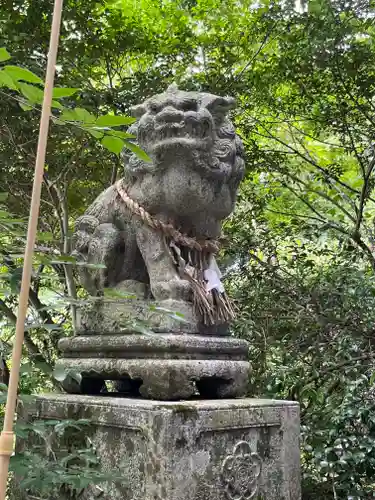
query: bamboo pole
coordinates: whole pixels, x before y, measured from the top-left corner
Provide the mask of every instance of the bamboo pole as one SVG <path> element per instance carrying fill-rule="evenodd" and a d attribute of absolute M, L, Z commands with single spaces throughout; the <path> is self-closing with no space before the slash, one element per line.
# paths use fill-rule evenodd
<path fill-rule="evenodd" d="M 10 458 L 13 453 L 14 443 L 13 422 L 16 409 L 19 374 L 24 336 L 24 329 L 28 306 L 29 290 L 31 282 L 32 264 L 38 221 L 47 142 L 51 111 L 51 107 L 57 54 L 59 39 L 63 0 L 55 0 L 54 6 L 46 76 L 38 142 L 31 204 L 30 209 L 27 239 L 24 257 L 24 262 L 14 344 L 12 358 L 12 362 L 3 429 L 0 438 L 0 500 L 5 500 Z"/>

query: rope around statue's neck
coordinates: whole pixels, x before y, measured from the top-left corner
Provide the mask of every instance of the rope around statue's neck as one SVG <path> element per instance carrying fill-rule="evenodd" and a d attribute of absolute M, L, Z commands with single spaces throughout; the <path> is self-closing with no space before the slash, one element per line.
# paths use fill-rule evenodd
<path fill-rule="evenodd" d="M 224 291 L 217 288 L 213 288 L 208 291 L 206 287 L 205 271 L 208 269 L 210 260 L 212 255 L 218 252 L 219 248 L 219 243 L 215 240 L 209 240 L 199 241 L 193 238 L 183 234 L 176 230 L 172 224 L 164 223 L 159 220 L 150 214 L 141 206 L 135 201 L 130 198 L 121 180 L 115 184 L 117 192 L 128 209 L 150 227 L 162 232 L 166 238 L 171 239 L 170 252 L 181 277 L 187 280 L 191 283 L 193 294 L 193 304 L 197 317 L 201 318 L 202 322 L 207 325 L 213 325 L 219 323 L 225 323 L 233 319 L 235 316 L 234 308 L 230 300 Z M 186 262 L 181 255 L 180 245 L 189 249 L 189 258 Z"/>
<path fill-rule="evenodd" d="M 209 240 L 199 241 L 196 239 L 183 234 L 176 229 L 172 224 L 164 223 L 148 213 L 145 209 L 132 199 L 129 196 L 121 180 L 116 183 L 116 188 L 122 200 L 132 213 L 136 215 L 151 228 L 156 229 L 164 233 L 168 237 L 172 239 L 175 243 L 193 250 L 214 254 L 218 253 L 220 246 L 216 240 Z"/>

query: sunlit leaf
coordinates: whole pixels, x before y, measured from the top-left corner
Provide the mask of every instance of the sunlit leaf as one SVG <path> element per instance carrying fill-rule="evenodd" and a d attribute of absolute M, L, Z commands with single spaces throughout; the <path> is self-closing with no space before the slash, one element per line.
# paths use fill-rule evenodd
<path fill-rule="evenodd" d="M 78 117 L 74 110 L 67 109 L 65 108 L 60 116 L 60 121 L 78 121 Z"/>
<path fill-rule="evenodd" d="M 35 86 L 24 83 L 22 82 L 18 85 L 23 95 L 32 103 L 36 103 L 40 104 L 43 102 L 43 98 L 44 94 L 43 91 Z"/>
<path fill-rule="evenodd" d="M 93 115 L 85 109 L 83 108 L 75 108 L 74 111 L 78 121 L 82 121 L 85 124 L 91 124 L 95 122 L 95 116 Z"/>
<path fill-rule="evenodd" d="M 101 116 L 96 120 L 95 125 L 101 127 L 111 127 L 124 125 L 128 125 L 134 123 L 135 119 L 136 118 L 124 116 L 106 115 L 105 116 Z"/>
<path fill-rule="evenodd" d="M 67 88 L 61 87 L 63 88 L 54 88 L 53 91 L 53 98 L 55 99 L 59 99 L 65 97 L 69 97 L 73 95 L 79 91 L 81 89 L 77 88 Z"/>
<path fill-rule="evenodd" d="M 58 102 L 59 101 L 53 100 L 52 99 L 51 106 L 54 109 L 63 109 L 63 105 Z"/>
<path fill-rule="evenodd" d="M 97 130 L 93 128 L 86 128 L 84 129 L 94 137 L 97 139 L 99 139 L 103 138 L 104 134 L 104 133 Z"/>
<path fill-rule="evenodd" d="M 105 264 L 95 263 L 90 263 L 83 261 L 77 261 L 75 264 L 78 266 L 85 267 L 91 269 L 106 269 L 106 265 Z"/>
<path fill-rule="evenodd" d="M 76 262 L 76 258 L 72 256 L 68 255 L 63 255 L 59 256 L 54 256 L 50 261 L 51 264 L 55 264 L 60 263 L 69 264 L 74 263 Z"/>
<path fill-rule="evenodd" d="M 43 81 L 36 75 L 29 70 L 25 68 L 23 68 L 16 66 L 5 66 L 4 70 L 15 80 L 28 82 L 30 83 L 43 84 Z"/>
<path fill-rule="evenodd" d="M 2 47 L 0 47 L 0 62 L 4 62 L 10 59 L 11 57 L 6 48 Z"/>
<path fill-rule="evenodd" d="M 7 87 L 11 89 L 15 90 L 18 88 L 17 84 L 9 73 L 8 73 L 3 69 L 1 70 L 0 71 L 0 87 Z"/>
<path fill-rule="evenodd" d="M 106 130 L 106 134 L 125 139 L 135 139 L 136 137 L 132 134 L 118 130 Z"/>
<path fill-rule="evenodd" d="M 117 137 L 109 136 L 105 136 L 101 141 L 102 145 L 111 152 L 112 152 L 118 155 L 122 150 L 125 144 L 123 140 Z"/>
<path fill-rule="evenodd" d="M 140 147 L 133 143 L 126 140 L 124 146 L 129 149 L 134 153 L 136 154 L 136 156 L 146 162 L 151 162 L 151 160 L 147 154 L 147 153 L 143 151 Z"/>

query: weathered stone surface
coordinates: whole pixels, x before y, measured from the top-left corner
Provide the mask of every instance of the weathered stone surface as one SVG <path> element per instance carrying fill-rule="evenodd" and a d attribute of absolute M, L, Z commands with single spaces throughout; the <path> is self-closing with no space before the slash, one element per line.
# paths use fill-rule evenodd
<path fill-rule="evenodd" d="M 206 335 L 228 335 L 228 329 L 227 324 L 207 326 L 198 322 L 194 316 L 191 305 L 185 301 L 170 299 L 157 302 L 153 300 L 137 298 L 100 298 L 90 301 L 78 310 L 78 335 L 101 335 L 126 332 L 133 333 L 135 322 L 141 323 L 151 331 L 158 333 L 202 333 Z M 120 287 L 115 287 L 114 291 L 118 291 Z M 124 293 L 121 286 L 121 293 Z"/>
<path fill-rule="evenodd" d="M 246 358 L 247 342 L 229 339 L 228 322 L 233 316 L 233 309 L 224 291 L 215 259 L 222 222 L 233 210 L 238 186 L 244 172 L 243 146 L 228 117 L 228 112 L 234 105 L 234 100 L 205 93 L 180 91 L 176 86 L 170 86 L 165 93 L 152 97 L 133 110 L 136 120 L 131 129 L 136 141 L 149 155 L 150 161 L 146 162 L 135 155 L 125 153 L 125 169 L 123 178 L 100 195 L 77 222 L 74 239 L 75 253 L 85 265 L 79 266 L 82 284 L 93 298 L 79 310 L 77 334 L 80 338 L 59 341 L 59 347 L 64 355 L 58 364 L 70 372 L 78 372 L 83 378 L 69 376 L 62 386 L 70 393 L 97 394 L 104 392 L 104 380 L 117 380 L 123 392 L 163 400 L 176 400 L 198 395 L 211 398 L 236 397 L 245 395 L 250 366 Z M 140 335 L 135 341 L 133 333 L 147 330 L 150 336 Z M 169 339 L 158 334 L 171 334 Z"/>
<path fill-rule="evenodd" d="M 218 337 L 194 335 L 152 334 L 127 334 L 119 335 L 82 336 L 70 337 L 59 340 L 59 348 L 66 358 L 103 358 L 140 359 L 144 358 L 175 359 L 199 360 L 204 359 L 240 361 L 246 361 L 248 352 L 248 341 L 231 337 L 218 338 Z"/>
<path fill-rule="evenodd" d="M 80 383 L 69 375 L 63 385 L 66 391 L 72 393 L 97 394 L 102 393 L 105 388 L 104 384 L 106 380 L 114 380 L 119 382 L 116 388 L 133 396 L 140 396 L 160 400 L 177 400 L 198 396 L 210 398 L 240 397 L 246 393 L 249 378 L 248 345 L 246 341 L 229 337 L 217 337 L 196 335 L 166 334 L 119 334 L 115 335 L 104 335 L 78 336 L 60 340 L 59 345 L 63 357 L 56 363 L 68 372 L 79 373 L 82 377 Z"/>
<path fill-rule="evenodd" d="M 132 110 L 137 120 L 128 131 L 135 134 L 135 140 L 150 157 L 149 163 L 124 149 L 125 169 L 121 184 L 131 199 L 159 221 L 167 223 L 183 235 L 194 238 L 199 244 L 220 237 L 221 223 L 233 210 L 238 186 L 244 172 L 243 145 L 227 115 L 234 106 L 234 99 L 205 93 L 179 91 L 176 86 L 170 86 L 166 92 L 152 97 Z M 95 297 L 107 287 L 113 288 L 122 284 L 138 282 L 143 288 L 137 287 L 137 292 L 161 301 L 170 299 L 187 302 L 192 310 L 192 281 L 187 279 L 181 269 L 199 267 L 202 271 L 208 267 L 216 274 L 215 260 L 212 252 L 195 252 L 195 248 L 182 245 L 178 258 L 171 248 L 171 243 L 177 243 L 172 235 L 150 225 L 132 212 L 124 202 L 117 185 L 113 185 L 100 195 L 77 222 L 74 240 L 76 254 L 91 265 L 96 264 L 105 265 L 104 269 L 80 267 L 82 285 Z"/>
<path fill-rule="evenodd" d="M 104 470 L 119 471 L 124 479 L 123 485 L 105 484 L 87 489 L 81 498 L 87 500 L 98 498 L 107 500 L 300 500 L 299 411 L 298 404 L 293 402 L 247 399 L 211 401 L 161 402 L 120 398 L 60 395 L 38 397 L 37 403 L 27 409 L 29 418 L 55 419 L 88 418 L 94 423 L 91 438 L 95 444 Z"/>
<path fill-rule="evenodd" d="M 190 398 L 194 396 L 222 398 L 231 397 L 239 397 L 247 391 L 249 368 L 249 363 L 242 361 L 196 360 L 125 359 L 103 358 L 72 359 L 66 358 L 61 362 L 67 370 L 78 372 L 83 376 L 80 386 L 74 381 L 64 382 L 64 388 L 67 392 L 74 393 L 99 394 L 103 390 L 101 382 L 108 380 L 126 381 L 130 383 L 132 397 L 140 395 L 146 398 L 161 400 L 181 400 Z"/>

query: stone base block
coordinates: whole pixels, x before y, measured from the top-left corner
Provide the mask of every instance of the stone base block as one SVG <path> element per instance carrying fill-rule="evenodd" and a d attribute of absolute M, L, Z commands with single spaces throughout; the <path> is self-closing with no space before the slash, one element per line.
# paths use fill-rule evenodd
<path fill-rule="evenodd" d="M 78 309 L 78 332 L 83 335 L 94 334 L 107 334 L 120 333 L 134 330 L 134 317 L 141 327 L 157 333 L 198 333 L 206 335 L 223 336 L 229 335 L 228 324 L 204 325 L 197 320 L 193 312 L 192 303 L 170 299 L 157 302 L 134 296 L 134 298 L 125 299 L 121 298 L 91 299 L 91 302 Z M 129 291 L 119 286 L 113 289 L 117 292 L 125 294 Z"/>
<path fill-rule="evenodd" d="M 113 380 L 118 381 L 117 388 L 130 397 L 142 396 L 149 399 L 164 400 L 188 399 L 198 395 L 206 399 L 213 398 L 239 397 L 246 394 L 250 365 L 247 360 L 248 343 L 244 340 L 227 337 L 219 337 L 192 335 L 154 334 L 148 335 L 105 335 L 77 336 L 60 340 L 59 345 L 62 357 L 56 364 L 68 373 L 79 373 L 83 379 L 79 381 L 69 375 L 62 385 L 67 392 L 96 395 L 103 392 L 105 381 Z"/>
<path fill-rule="evenodd" d="M 138 360 L 116 359 L 83 359 L 79 360 L 66 358 L 59 361 L 58 366 L 63 366 L 67 372 L 79 372 L 82 377 L 80 383 L 70 377 L 63 384 L 64 389 L 70 393 L 84 393 L 99 394 L 102 390 L 102 385 L 105 380 L 117 380 L 126 384 L 124 392 L 136 393 L 137 391 L 144 397 L 149 399 L 170 400 L 168 401 L 187 399 L 199 394 L 202 397 L 215 397 L 220 398 L 241 396 L 245 393 L 248 384 L 249 368 L 249 363 L 244 361 L 196 360 L 169 360 L 147 359 Z"/>
<path fill-rule="evenodd" d="M 40 396 L 27 410 L 27 419 L 69 419 L 88 418 L 93 423 L 89 438 L 95 445 L 102 469 L 106 471 L 116 472 L 124 478 L 123 483 L 91 485 L 79 496 L 83 500 L 190 500 L 300 500 L 299 409 L 298 404 L 292 402 L 250 399 L 186 401 L 175 403 L 122 398 L 61 395 Z"/>

